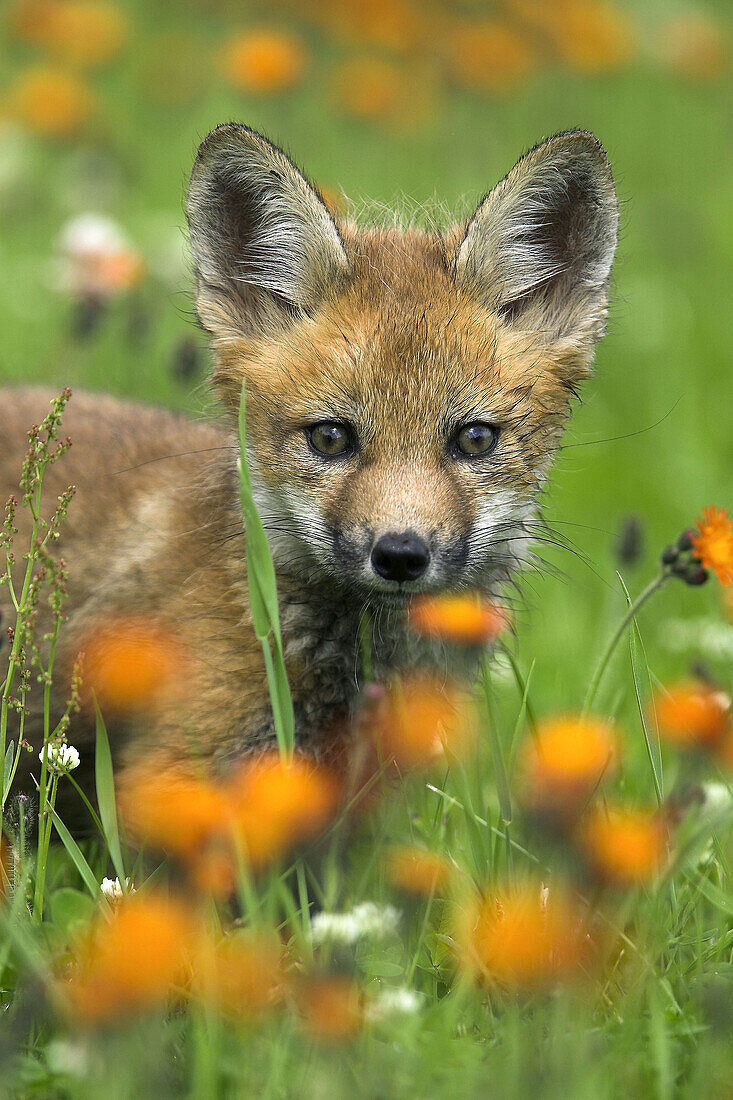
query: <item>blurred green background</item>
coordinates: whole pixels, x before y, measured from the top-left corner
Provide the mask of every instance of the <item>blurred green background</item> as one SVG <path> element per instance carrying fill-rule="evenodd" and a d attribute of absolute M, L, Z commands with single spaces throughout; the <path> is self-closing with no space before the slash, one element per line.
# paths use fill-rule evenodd
<path fill-rule="evenodd" d="M 199 140 L 222 120 L 243 120 L 283 146 L 337 206 L 367 220 L 389 217 L 392 207 L 417 220 L 465 215 L 529 145 L 556 131 L 577 126 L 593 130 L 605 145 L 616 176 L 623 215 L 608 334 L 598 350 L 597 372 L 576 409 L 543 506 L 546 518 L 572 549 L 541 548 L 552 568 L 526 577 L 517 648 L 525 670 L 536 657 L 534 683 L 544 708 L 570 708 L 579 702 L 602 637 L 624 605 L 616 567 L 634 590 L 652 573 L 659 550 L 710 504 L 733 504 L 732 312 L 728 303 L 733 241 L 730 27 L 726 0 L 645 0 L 636 4 L 565 0 L 508 0 L 504 3 L 395 0 L 251 3 L 216 0 L 20 0 L 5 7 L 0 53 L 0 381 L 98 389 L 199 412 L 206 407 L 207 346 L 193 319 L 182 210 L 187 175 Z M 681 675 L 700 657 L 715 675 L 731 665 L 733 627 L 721 611 L 716 584 L 701 592 L 674 583 L 641 619 L 651 667 L 662 677 Z M 639 560 L 619 564 L 619 533 L 632 515 L 639 522 L 643 546 Z"/>

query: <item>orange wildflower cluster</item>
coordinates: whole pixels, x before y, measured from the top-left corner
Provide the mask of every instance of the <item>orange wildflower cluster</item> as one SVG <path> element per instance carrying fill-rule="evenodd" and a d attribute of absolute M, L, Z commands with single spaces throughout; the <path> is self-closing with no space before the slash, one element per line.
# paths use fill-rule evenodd
<path fill-rule="evenodd" d="M 104 715 L 128 715 L 152 709 L 171 698 L 183 695 L 190 675 L 189 662 L 183 645 L 170 628 L 149 618 L 123 616 L 115 621 L 98 626 L 83 640 L 83 692 L 86 704 L 91 706 L 93 693 Z"/>
<path fill-rule="evenodd" d="M 673 17 L 664 28 L 661 38 L 661 51 L 663 59 L 672 69 L 686 77 L 698 80 L 714 80 L 725 74 L 730 62 L 730 43 L 723 30 L 706 14 L 696 10 Z"/>
<path fill-rule="evenodd" d="M 455 79 L 473 88 L 494 93 L 511 92 L 521 83 L 534 66 L 535 62 L 534 52 L 524 37 L 511 27 L 497 22 L 477 24 L 458 24 L 452 31 L 449 41 L 449 60 L 451 73 Z"/>
<path fill-rule="evenodd" d="M 301 986 L 298 996 L 298 1003 L 304 1028 L 314 1037 L 327 1042 L 343 1042 L 353 1037 L 361 1029 L 364 1019 L 364 1005 L 362 995 L 358 987 L 349 977 L 333 975 L 313 978 Z"/>
<path fill-rule="evenodd" d="M 117 7 L 102 0 L 20 0 L 10 12 L 10 26 L 18 36 L 32 42 L 65 63 L 82 67 L 92 67 L 106 62 L 117 54 L 127 38 L 129 30 L 127 19 Z"/>
<path fill-rule="evenodd" d="M 161 1004 L 169 997 L 174 987 L 182 986 L 187 981 L 190 953 L 196 933 L 196 925 L 190 912 L 182 905 L 164 897 L 152 895 L 130 895 L 121 900 L 107 919 L 99 917 L 79 951 L 70 981 L 63 984 L 61 991 L 74 1016 L 87 1023 L 97 1023 Z"/>
<path fill-rule="evenodd" d="M 669 830 L 662 818 L 656 813 L 599 807 L 590 812 L 580 828 L 581 845 L 592 870 L 603 881 L 621 887 L 631 887 L 651 879 L 663 869 L 668 858 Z"/>
<path fill-rule="evenodd" d="M 235 932 L 223 937 L 208 930 L 194 912 L 180 902 L 156 893 L 123 896 L 108 916 L 98 916 L 77 949 L 74 965 L 57 988 L 69 1012 L 83 1024 L 98 1025 L 159 1006 L 172 998 L 201 1000 L 224 1014 L 245 1019 L 260 1015 L 284 997 L 285 987 L 281 946 L 276 936 L 251 931 Z"/>
<path fill-rule="evenodd" d="M 268 29 L 262 29 L 241 35 L 233 39 L 224 49 L 220 58 L 220 69 L 224 77 L 237 87 L 247 92 L 264 93 L 279 92 L 293 87 L 299 80 L 305 67 L 306 57 L 304 49 L 300 42 L 291 35 Z"/>
<path fill-rule="evenodd" d="M 370 731 L 379 756 L 388 759 L 393 758 L 399 768 L 410 769 L 427 767 L 454 756 L 464 756 L 475 741 L 476 714 L 469 697 L 456 684 L 446 684 L 426 675 L 416 674 L 392 685 L 376 708 Z"/>
<path fill-rule="evenodd" d="M 730 701 L 725 694 L 700 681 L 678 683 L 656 696 L 653 705 L 661 736 L 675 746 L 682 748 L 707 748 L 715 746 L 731 727 Z"/>
<path fill-rule="evenodd" d="M 618 6 L 599 0 L 553 0 L 552 4 L 541 0 L 512 0 L 512 10 L 519 19 L 544 37 L 562 60 L 582 71 L 593 73 L 613 70 L 627 63 L 633 54 L 635 45 L 635 30 L 627 14 Z"/>
<path fill-rule="evenodd" d="M 387 856 L 386 871 L 388 881 L 398 889 L 406 893 L 426 897 L 437 895 L 444 896 L 449 890 L 456 871 L 454 863 L 442 856 L 414 846 L 406 846 L 393 849 Z"/>
<path fill-rule="evenodd" d="M 592 795 L 599 785 L 614 769 L 618 755 L 618 741 L 613 729 L 599 719 L 570 716 L 543 721 L 537 730 L 535 736 L 526 740 L 520 761 L 524 785 L 524 799 L 531 808 L 573 814 Z"/>
<path fill-rule="evenodd" d="M 401 71 L 390 62 L 375 58 L 357 58 L 343 63 L 334 74 L 334 91 L 337 102 L 355 116 L 366 119 L 377 119 L 396 115 L 403 108 L 408 97 L 405 82 Z"/>
<path fill-rule="evenodd" d="M 128 831 L 138 840 L 178 857 L 189 867 L 193 885 L 220 895 L 230 894 L 235 880 L 236 856 L 238 851 L 251 869 L 259 872 L 297 845 L 314 837 L 327 825 L 336 810 L 340 792 L 333 774 L 300 756 L 288 762 L 273 751 L 246 762 L 230 780 L 218 785 L 177 772 L 132 777 L 123 785 L 118 803 Z"/>
<path fill-rule="evenodd" d="M 76 133 L 89 121 L 94 109 L 94 99 L 89 89 L 74 76 L 59 69 L 47 66 L 31 67 L 19 75 L 9 89 L 8 100 L 10 113 L 29 128 L 47 136 L 58 137 L 67 137 Z"/>
<path fill-rule="evenodd" d="M 285 993 L 285 978 L 282 966 L 282 949 L 276 936 L 246 930 L 236 932 L 217 940 L 203 937 L 194 956 L 191 994 L 226 1015 L 241 1019 L 259 1016 L 282 1000 Z"/>
<path fill-rule="evenodd" d="M 495 981 L 511 989 L 534 990 L 545 988 L 559 980 L 567 980 L 578 977 L 589 956 L 586 910 L 560 887 L 544 888 L 539 881 L 528 881 L 481 898 L 462 915 L 463 925 L 459 932 L 458 942 L 463 962 L 481 979 Z"/>
<path fill-rule="evenodd" d="M 703 510 L 702 518 L 698 520 L 697 533 L 692 540 L 693 551 L 704 567 L 714 571 L 723 585 L 733 585 L 733 523 L 726 509 L 711 506 Z"/>
<path fill-rule="evenodd" d="M 412 602 L 409 612 L 409 624 L 414 631 L 425 636 L 439 638 L 464 645 L 480 645 L 492 642 L 508 628 L 507 614 L 500 608 L 482 598 L 478 593 L 455 595 L 418 597 Z"/>

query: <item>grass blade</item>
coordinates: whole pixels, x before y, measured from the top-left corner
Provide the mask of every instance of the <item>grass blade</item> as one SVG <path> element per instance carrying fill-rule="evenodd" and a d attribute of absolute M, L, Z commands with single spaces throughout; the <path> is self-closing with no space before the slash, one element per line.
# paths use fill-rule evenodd
<path fill-rule="evenodd" d="M 124 884 L 126 877 L 119 836 L 111 754 L 106 727 L 99 708 L 95 701 L 96 719 L 95 779 L 97 802 L 105 839 L 114 868 L 121 884 Z"/>
<path fill-rule="evenodd" d="M 95 899 L 101 897 L 101 887 L 79 847 L 54 809 L 48 804 L 47 809 L 58 834 L 72 861 L 90 892 Z"/>

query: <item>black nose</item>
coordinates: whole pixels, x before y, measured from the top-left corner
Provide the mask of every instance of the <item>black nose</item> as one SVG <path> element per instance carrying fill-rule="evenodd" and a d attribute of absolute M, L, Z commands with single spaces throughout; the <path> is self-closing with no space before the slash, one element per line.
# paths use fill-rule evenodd
<path fill-rule="evenodd" d="M 389 533 L 379 538 L 372 551 L 371 560 L 374 571 L 387 580 L 402 582 L 415 580 L 425 572 L 430 560 L 430 552 L 424 540 L 410 531 L 399 534 Z"/>

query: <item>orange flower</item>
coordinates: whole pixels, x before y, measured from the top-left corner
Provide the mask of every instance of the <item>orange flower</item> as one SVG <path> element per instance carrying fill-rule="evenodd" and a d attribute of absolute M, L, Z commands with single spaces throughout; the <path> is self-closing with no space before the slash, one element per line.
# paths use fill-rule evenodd
<path fill-rule="evenodd" d="M 556 0 L 550 5 L 537 0 L 542 11 L 538 21 L 548 34 L 563 60 L 576 68 L 589 73 L 603 72 L 619 68 L 628 62 L 634 52 L 634 28 L 628 16 L 617 7 L 599 0 Z M 531 8 L 532 3 L 524 4 L 525 11 Z"/>
<path fill-rule="evenodd" d="M 195 956 L 192 989 L 193 995 L 231 1016 L 249 1018 L 260 1015 L 282 998 L 284 990 L 280 946 L 276 936 L 266 936 L 248 930 L 232 934 L 215 943 L 205 938 Z"/>
<path fill-rule="evenodd" d="M 351 1038 L 359 1031 L 363 1023 L 363 999 L 360 991 L 354 982 L 346 977 L 330 976 L 312 979 L 303 985 L 299 997 L 299 1005 L 303 1024 L 308 1031 L 317 1038 L 330 1042 L 340 1042 Z"/>
<path fill-rule="evenodd" d="M 464 965 L 480 978 L 493 980 L 514 989 L 536 989 L 546 987 L 559 979 L 568 979 L 579 975 L 588 953 L 585 911 L 558 887 L 543 888 L 542 883 L 530 881 L 481 898 L 463 914 L 463 926 L 459 931 L 457 941 Z"/>
<path fill-rule="evenodd" d="M 418 633 L 431 637 L 443 638 L 449 641 L 471 645 L 481 645 L 495 640 L 507 627 L 506 613 L 477 594 L 429 596 L 418 597 L 412 602 L 409 612 L 409 623 L 412 629 Z"/>
<path fill-rule="evenodd" d="M 700 681 L 678 683 L 655 698 L 653 706 L 657 717 L 660 733 L 665 739 L 680 747 L 706 747 L 718 741 L 724 734 L 730 723 L 730 701 L 725 694 Z"/>
<path fill-rule="evenodd" d="M 317 13 L 319 22 L 328 30 L 332 30 L 361 44 L 369 43 L 402 53 L 413 50 L 426 35 L 426 12 L 402 0 L 370 0 L 369 4 L 361 0 L 321 0 L 320 4 L 309 6 L 309 12 Z"/>
<path fill-rule="evenodd" d="M 614 766 L 618 751 L 616 738 L 612 729 L 599 719 L 569 716 L 544 721 L 539 727 L 535 737 L 526 741 L 521 758 L 527 803 L 540 809 L 576 810 L 582 801 L 590 795 Z"/>
<path fill-rule="evenodd" d="M 406 769 L 426 767 L 451 755 L 464 756 L 474 740 L 475 726 L 475 713 L 467 696 L 456 687 L 425 675 L 417 674 L 394 684 L 376 709 L 371 732 L 381 757 L 394 758 L 398 766 Z"/>
<path fill-rule="evenodd" d="M 78 132 L 91 117 L 94 104 L 90 91 L 72 75 L 49 67 L 36 67 L 23 72 L 9 89 L 9 101 L 11 110 L 19 120 L 31 129 L 43 134 L 56 137 L 68 137 Z"/>
<path fill-rule="evenodd" d="M 121 815 L 130 834 L 139 842 L 180 857 L 195 859 L 201 858 L 213 838 L 226 836 L 230 821 L 230 805 L 223 792 L 211 784 L 187 775 L 182 771 L 169 771 L 157 774 L 153 765 L 143 774 L 124 776 L 119 788 L 118 801 Z M 204 867 L 200 869 L 203 882 L 208 869 Z M 207 873 L 214 873 L 210 865 Z"/>
<path fill-rule="evenodd" d="M 533 52 L 525 39 L 515 30 L 497 22 L 459 25 L 453 31 L 449 45 L 450 66 L 455 79 L 471 87 L 496 93 L 515 89 L 530 71 L 535 61 Z"/>
<path fill-rule="evenodd" d="M 388 854 L 386 866 L 387 879 L 397 888 L 407 893 L 425 896 L 436 894 L 444 896 L 448 891 L 456 870 L 455 866 L 444 857 L 417 847 L 401 847 L 393 850 Z"/>
<path fill-rule="evenodd" d="M 725 509 L 713 506 L 703 509 L 703 516 L 698 522 L 698 533 L 692 540 L 694 553 L 705 568 L 713 569 L 723 585 L 733 585 L 733 522 Z"/>
<path fill-rule="evenodd" d="M 172 630 L 150 618 L 126 616 L 96 628 L 84 639 L 83 688 L 88 706 L 93 692 L 104 715 L 127 715 L 151 709 L 170 697 L 183 692 L 187 679 L 187 663 L 183 647 Z"/>
<path fill-rule="evenodd" d="M 262 755 L 245 764 L 229 786 L 227 792 L 231 802 L 234 833 L 244 848 L 245 856 L 254 869 L 259 869 L 278 858 L 295 845 L 312 838 L 326 826 L 337 808 L 339 791 L 335 779 L 331 773 L 302 757 L 295 756 L 291 761 L 282 760 L 277 752 Z"/>
<path fill-rule="evenodd" d="M 699 80 L 714 80 L 722 76 L 728 67 L 730 56 L 730 47 L 722 28 L 701 12 L 688 12 L 672 19 L 663 30 L 661 46 L 663 58 L 670 67 L 684 76 Z"/>
<path fill-rule="evenodd" d="M 292 36 L 272 30 L 263 29 L 239 36 L 228 44 L 221 55 L 220 68 L 223 76 L 236 86 L 247 92 L 269 93 L 286 90 L 294 86 L 301 76 L 305 63 L 305 54 L 301 43 Z"/>
<path fill-rule="evenodd" d="M 398 114 L 402 107 L 406 90 L 400 70 L 388 62 L 376 59 L 361 58 L 352 60 L 340 66 L 335 75 L 335 95 L 337 103 L 342 105 L 351 113 L 363 119 L 377 119 Z"/>
<path fill-rule="evenodd" d="M 70 980 L 61 987 L 73 1015 L 86 1023 L 101 1023 L 163 1003 L 186 978 L 195 926 L 192 916 L 184 907 L 162 896 L 137 894 L 124 897 L 115 906 L 110 916 L 98 919 L 78 953 Z"/>
<path fill-rule="evenodd" d="M 580 829 L 581 842 L 592 869 L 603 880 L 622 887 L 630 887 L 653 878 L 663 867 L 667 859 L 668 829 L 664 822 L 655 813 L 618 809 L 598 808 L 589 814 Z"/>
<path fill-rule="evenodd" d="M 58 3 L 45 0 L 21 0 L 11 14 L 11 24 L 19 36 L 27 38 L 41 46 L 61 60 L 72 65 L 93 66 L 106 62 L 118 52 L 128 34 L 127 20 L 121 11 L 111 4 L 93 0 L 64 0 Z"/>

